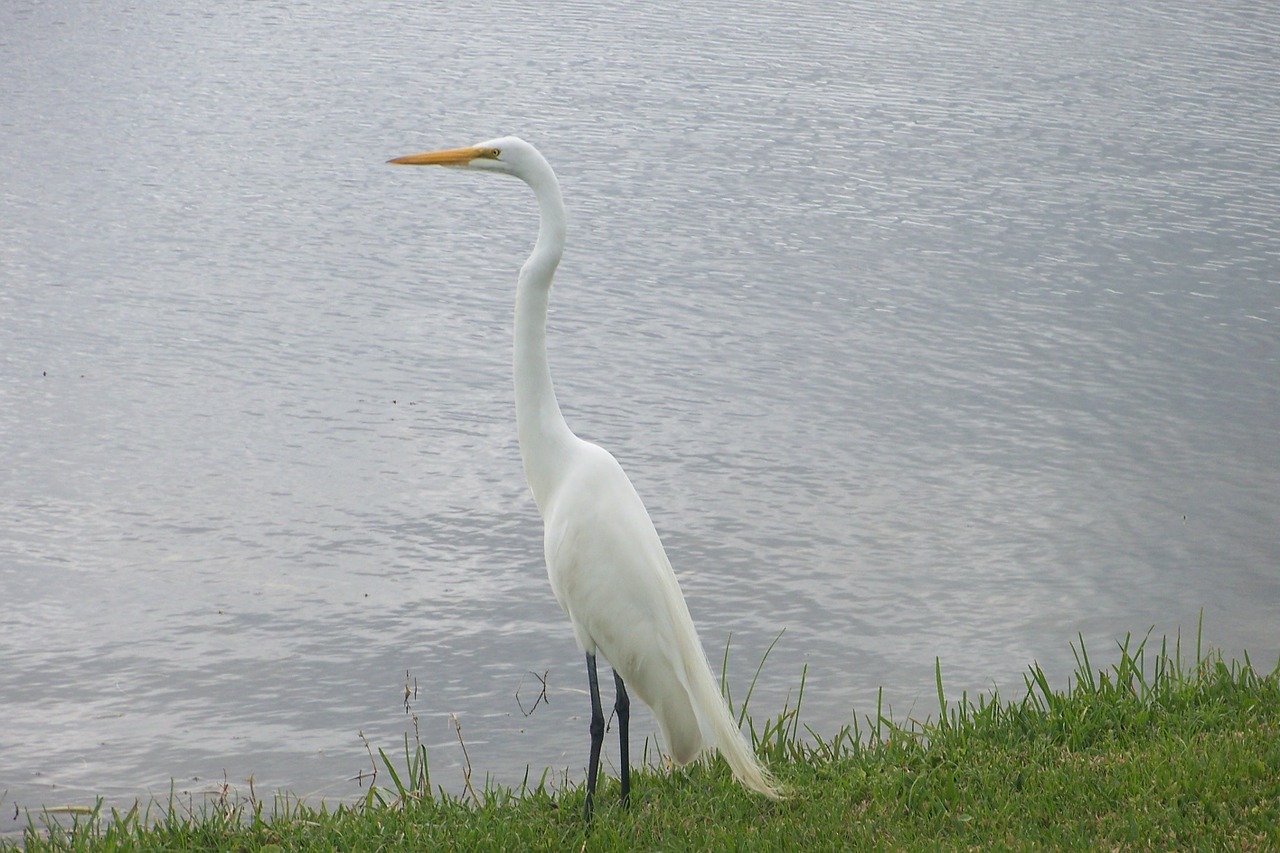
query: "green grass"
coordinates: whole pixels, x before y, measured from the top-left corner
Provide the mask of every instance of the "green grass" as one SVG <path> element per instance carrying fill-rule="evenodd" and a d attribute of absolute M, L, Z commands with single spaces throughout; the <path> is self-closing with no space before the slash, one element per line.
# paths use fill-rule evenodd
<path fill-rule="evenodd" d="M 719 760 L 676 772 L 636 768 L 630 809 L 618 807 L 617 780 L 603 780 L 591 824 L 582 822 L 583 789 L 572 785 L 553 791 L 545 779 L 518 792 L 491 788 L 455 796 L 432 790 L 425 748 L 407 739 L 403 756 L 380 755 L 388 779 L 355 805 L 314 808 L 279 795 L 274 802 L 218 802 L 193 815 L 174 804 L 122 812 L 32 817 L 24 840 L 28 850 L 500 850 L 504 851 L 958 849 L 1280 849 L 1280 666 L 1264 675 L 1251 665 L 1200 652 L 1184 663 L 1180 647 L 1162 642 L 1158 651 L 1124 641 L 1115 664 L 1095 671 L 1081 642 L 1075 676 L 1065 689 L 1054 691 L 1038 666 L 1030 666 L 1022 698 L 1006 702 L 996 695 L 948 702 L 937 670 L 938 716 L 924 722 L 896 722 L 878 711 L 827 739 L 800 724 L 803 678 L 797 703 L 752 732 L 758 749 L 793 795 L 776 804 L 742 791 Z"/>

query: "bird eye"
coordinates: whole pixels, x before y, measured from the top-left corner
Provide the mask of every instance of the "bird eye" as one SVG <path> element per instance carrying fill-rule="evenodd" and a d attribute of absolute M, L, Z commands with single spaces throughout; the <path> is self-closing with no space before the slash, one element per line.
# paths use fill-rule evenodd
<path fill-rule="evenodd" d="M 499 159 L 501 152 L 501 150 L 497 148 L 491 148 L 486 152 L 486 156 L 490 159 Z"/>

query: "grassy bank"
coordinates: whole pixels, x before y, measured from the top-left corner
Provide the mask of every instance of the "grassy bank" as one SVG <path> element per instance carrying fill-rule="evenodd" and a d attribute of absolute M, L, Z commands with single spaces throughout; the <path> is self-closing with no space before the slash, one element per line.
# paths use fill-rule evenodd
<path fill-rule="evenodd" d="M 194 817 L 180 809 L 152 805 L 150 810 L 76 816 L 51 829 L 47 817 L 34 816 L 25 841 L 27 849 L 215 850 L 374 849 L 545 850 L 710 850 L 918 848 L 1037 848 L 1280 849 L 1280 666 L 1264 675 L 1251 665 L 1197 652 L 1185 662 L 1176 643 L 1121 645 L 1117 662 L 1097 669 L 1080 645 L 1075 677 L 1056 692 L 1036 665 L 1028 670 L 1024 698 L 1007 702 L 997 696 L 947 701 L 938 673 L 938 716 L 926 722 L 896 722 L 878 713 L 826 740 L 804 729 L 796 707 L 753 729 L 760 750 L 793 793 L 789 800 L 773 804 L 737 788 L 721 761 L 676 772 L 640 768 L 634 775 L 631 808 L 618 808 L 616 780 L 604 780 L 593 823 L 583 824 L 581 788 L 480 791 L 457 798 L 432 790 L 424 752 L 411 750 L 387 763 L 389 780 L 357 805 L 315 809 L 283 798 L 211 806 Z"/>

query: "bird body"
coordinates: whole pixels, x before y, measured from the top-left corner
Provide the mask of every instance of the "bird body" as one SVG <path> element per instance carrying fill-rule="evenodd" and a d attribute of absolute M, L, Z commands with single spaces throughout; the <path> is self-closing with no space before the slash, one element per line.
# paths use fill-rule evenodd
<path fill-rule="evenodd" d="M 589 817 L 603 730 L 594 658 L 601 653 L 614 669 L 621 745 L 623 798 L 628 792 L 626 684 L 652 711 L 673 761 L 684 765 L 714 747 L 726 758 L 736 778 L 749 789 L 777 798 L 779 790 L 746 741 L 720 693 L 673 570 L 647 510 L 621 466 L 608 451 L 573 434 L 564 420 L 555 395 L 546 355 L 546 316 L 552 280 L 564 249 L 567 216 L 554 170 L 534 147 L 516 137 L 504 137 L 470 147 L 397 158 L 390 162 L 408 165 L 443 165 L 509 174 L 525 181 L 534 191 L 540 210 L 538 240 L 520 271 L 516 293 L 514 340 L 514 377 L 518 434 L 526 478 L 545 525 L 544 550 L 550 583 L 556 599 L 569 618 L 576 641 L 586 655 L 593 708 L 586 812 Z"/>
<path fill-rule="evenodd" d="M 679 585 L 658 536 L 639 497 L 612 454 L 585 441 L 565 477 L 565 488 L 557 491 L 544 510 L 546 560 L 552 590 L 571 622 L 576 640 L 586 653 L 601 652 L 635 694 L 653 710 L 668 749 L 676 763 L 684 764 L 699 756 L 705 744 L 715 745 L 714 731 L 699 719 L 694 699 L 698 663 L 711 676 Z M 702 659 L 688 660 L 681 650 L 695 649 Z M 717 689 L 716 705 L 724 706 Z"/>

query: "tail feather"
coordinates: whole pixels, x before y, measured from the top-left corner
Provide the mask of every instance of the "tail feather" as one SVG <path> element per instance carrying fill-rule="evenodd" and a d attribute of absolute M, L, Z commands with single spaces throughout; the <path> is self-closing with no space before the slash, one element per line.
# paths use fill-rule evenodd
<path fill-rule="evenodd" d="M 746 736 L 740 729 L 720 691 L 706 658 L 699 643 L 692 655 L 698 659 L 685 661 L 692 701 L 704 736 L 705 747 L 714 747 L 724 757 L 736 779 L 745 787 L 772 799 L 784 799 L 785 791 L 755 754 Z"/>

